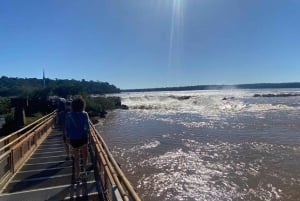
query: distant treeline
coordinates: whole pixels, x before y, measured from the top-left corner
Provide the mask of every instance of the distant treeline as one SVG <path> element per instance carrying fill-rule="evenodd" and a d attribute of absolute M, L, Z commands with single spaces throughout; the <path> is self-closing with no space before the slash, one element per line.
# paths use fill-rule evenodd
<path fill-rule="evenodd" d="M 269 89 L 276 88 L 300 88 L 300 82 L 295 82 L 291 83 L 265 83 L 249 84 L 229 85 L 203 85 L 191 86 L 175 87 L 155 88 L 136 89 L 132 89 L 120 90 L 123 92 L 141 92 L 160 91 L 176 91 L 195 90 L 212 90 L 231 89 L 266 89 L 271 88 Z"/>
<path fill-rule="evenodd" d="M 49 113 L 58 108 L 59 104 L 59 97 L 68 98 L 73 98 L 79 96 L 83 97 L 86 101 L 86 110 L 93 121 L 95 116 L 105 116 L 106 110 L 110 110 L 119 107 L 120 103 L 112 99 L 104 97 L 94 97 L 89 95 L 95 94 L 99 95 L 100 94 L 119 93 L 120 89 L 106 82 L 92 81 L 87 81 L 83 80 L 79 81 L 75 80 L 59 80 L 28 78 L 10 78 L 3 76 L 0 79 L 0 115 L 5 118 L 5 123 L 2 128 L 0 126 L 0 136 L 8 134 L 20 128 L 25 122 L 19 123 L 19 114 L 23 115 L 23 111 L 25 112 L 27 124 L 39 118 L 45 114 Z"/>
<path fill-rule="evenodd" d="M 4 97 L 13 96 L 28 96 L 39 91 L 48 95 L 56 95 L 61 97 L 65 97 L 76 94 L 98 94 L 119 93 L 120 89 L 113 85 L 106 82 L 94 81 L 88 81 L 82 80 L 80 81 L 72 79 L 73 80 L 61 79 L 54 79 L 56 80 L 49 79 L 45 79 L 45 88 L 43 79 L 29 78 L 10 78 L 3 75 L 0 79 L 0 96 Z"/>

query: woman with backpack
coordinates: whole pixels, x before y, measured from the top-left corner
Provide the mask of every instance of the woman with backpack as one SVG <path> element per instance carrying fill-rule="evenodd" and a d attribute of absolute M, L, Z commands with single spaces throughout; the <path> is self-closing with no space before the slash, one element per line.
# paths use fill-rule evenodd
<path fill-rule="evenodd" d="M 83 172 L 86 177 L 86 171 L 88 151 L 88 146 L 87 148 L 89 133 L 89 119 L 88 114 L 84 111 L 85 107 L 85 101 L 81 98 L 77 98 L 72 101 L 71 108 L 72 106 L 72 111 L 66 114 L 66 126 L 67 136 L 73 149 L 75 181 L 77 184 L 80 180 L 80 153 L 82 154 L 83 168 Z"/>

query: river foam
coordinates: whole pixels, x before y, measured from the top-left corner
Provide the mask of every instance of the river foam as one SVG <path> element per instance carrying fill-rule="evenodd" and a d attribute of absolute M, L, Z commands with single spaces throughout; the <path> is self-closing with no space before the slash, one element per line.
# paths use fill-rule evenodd
<path fill-rule="evenodd" d="M 112 148 L 113 155 L 117 158 L 138 192 L 144 201 L 161 200 L 165 201 L 226 200 L 252 200 L 256 201 L 275 200 L 293 201 L 300 197 L 299 189 L 300 185 L 300 140 L 299 136 L 300 108 L 300 96 L 294 96 L 254 97 L 254 94 L 277 93 L 273 91 L 250 91 L 206 91 L 184 92 L 161 92 L 122 94 L 122 101 L 129 106 L 129 110 L 117 110 L 107 117 L 106 122 L 107 128 L 103 132 L 105 139 Z"/>
<path fill-rule="evenodd" d="M 244 112 L 262 112 L 280 110 L 292 110 L 299 109 L 300 107 L 296 107 L 291 105 L 281 104 L 273 104 L 262 102 L 257 102 L 258 97 L 254 98 L 255 91 L 227 90 L 222 91 L 197 91 L 175 92 L 156 92 L 121 94 L 122 102 L 125 104 L 132 110 L 141 110 L 148 113 L 170 114 L 179 113 L 187 113 L 198 114 L 204 116 L 213 116 L 217 117 L 226 114 L 233 115 Z M 262 99 L 265 97 L 259 97 Z"/>

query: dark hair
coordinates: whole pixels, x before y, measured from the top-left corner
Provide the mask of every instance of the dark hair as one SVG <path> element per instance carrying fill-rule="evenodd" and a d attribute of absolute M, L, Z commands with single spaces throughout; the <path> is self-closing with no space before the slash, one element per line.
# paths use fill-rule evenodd
<path fill-rule="evenodd" d="M 72 111 L 77 112 L 82 112 L 85 108 L 85 103 L 84 99 L 80 98 L 77 98 L 73 100 L 72 103 Z"/>
<path fill-rule="evenodd" d="M 65 106 L 71 106 L 72 102 L 73 101 L 68 100 L 67 102 L 66 100 Z"/>
<path fill-rule="evenodd" d="M 64 111 L 65 109 L 65 103 L 63 101 L 59 101 L 58 108 L 59 113 L 60 111 Z"/>

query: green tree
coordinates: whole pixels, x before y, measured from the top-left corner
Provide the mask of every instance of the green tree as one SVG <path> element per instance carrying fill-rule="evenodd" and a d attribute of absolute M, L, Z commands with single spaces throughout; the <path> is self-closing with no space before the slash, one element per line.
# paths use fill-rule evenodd
<path fill-rule="evenodd" d="M 6 97 L 0 97 L 0 114 L 6 114 L 10 112 L 10 99 Z"/>

